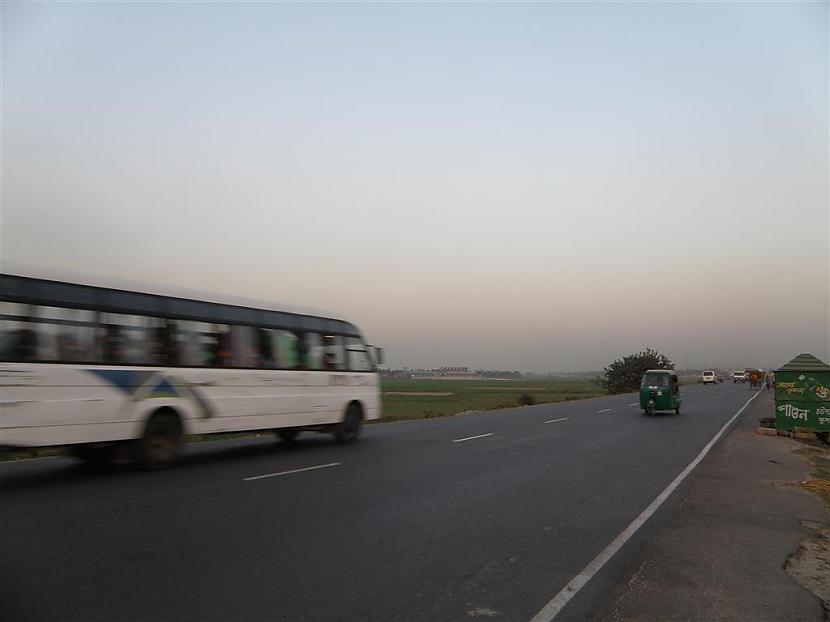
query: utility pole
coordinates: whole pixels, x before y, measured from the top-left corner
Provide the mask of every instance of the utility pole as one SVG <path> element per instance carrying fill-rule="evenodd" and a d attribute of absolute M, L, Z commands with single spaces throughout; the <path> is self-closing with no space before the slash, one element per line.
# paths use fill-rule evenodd
<path fill-rule="evenodd" d="M 684 371 L 688 372 L 689 369 L 688 364 L 688 357 L 687 353 L 684 353 Z"/>

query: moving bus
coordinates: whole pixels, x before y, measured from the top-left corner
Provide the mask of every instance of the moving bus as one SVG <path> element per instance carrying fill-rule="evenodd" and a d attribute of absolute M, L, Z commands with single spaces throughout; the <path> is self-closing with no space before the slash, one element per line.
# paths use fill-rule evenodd
<path fill-rule="evenodd" d="M 162 468 L 176 460 L 186 435 L 271 430 L 288 443 L 304 430 L 332 433 L 337 443 L 356 441 L 363 422 L 380 418 L 379 382 L 375 367 L 380 350 L 366 344 L 356 326 L 333 314 L 303 312 L 247 301 L 181 297 L 17 275 L 0 275 L 0 446 L 22 448 L 65 446 L 76 456 L 88 462 L 106 463 L 116 455 L 132 457 L 148 468 Z"/>

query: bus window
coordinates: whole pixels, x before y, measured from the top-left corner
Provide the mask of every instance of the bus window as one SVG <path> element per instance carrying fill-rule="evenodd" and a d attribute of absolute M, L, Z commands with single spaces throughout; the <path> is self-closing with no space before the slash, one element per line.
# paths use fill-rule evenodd
<path fill-rule="evenodd" d="M 27 322 L 23 321 L 28 314 L 27 305 L 2 301 L 0 305 L 0 361 L 17 361 L 22 362 L 28 360 L 26 354 L 24 346 L 25 338 L 23 331 L 29 328 Z"/>
<path fill-rule="evenodd" d="M 176 321 L 176 336 L 179 346 L 180 366 L 194 367 L 219 366 L 218 335 L 224 328 L 208 323 L 193 321 Z"/>
<path fill-rule="evenodd" d="M 301 359 L 301 344 L 296 334 L 290 331 L 284 330 L 276 330 L 272 332 L 274 343 L 274 348 L 276 355 L 278 368 L 285 369 L 296 369 L 300 367 Z"/>
<path fill-rule="evenodd" d="M 349 371 L 372 371 L 372 365 L 366 348 L 359 338 L 353 337 L 346 337 L 346 351 L 348 358 L 347 362 Z"/>
<path fill-rule="evenodd" d="M 97 360 L 95 337 L 95 315 L 93 311 L 43 306 L 34 307 L 34 314 L 39 321 L 31 326 L 37 333 L 37 359 L 44 361 L 55 361 L 76 362 Z"/>
<path fill-rule="evenodd" d="M 188 367 L 200 366 L 204 365 L 204 359 L 202 355 L 200 338 L 202 332 L 207 332 L 208 325 L 193 321 L 175 320 L 167 322 L 170 327 L 169 339 L 172 350 L 177 365 Z"/>
<path fill-rule="evenodd" d="M 134 365 L 162 365 L 167 346 L 165 342 L 164 321 L 157 318 L 133 315 L 101 313 L 101 321 L 103 328 L 102 344 L 103 356 L 103 362 L 107 364 Z"/>
<path fill-rule="evenodd" d="M 258 335 L 256 333 L 256 329 L 246 326 L 233 326 L 231 330 L 233 337 L 234 366 L 246 368 L 259 368 L 261 365 L 261 359 L 259 351 Z"/>
<path fill-rule="evenodd" d="M 22 320 L 26 318 L 30 315 L 30 306 L 25 304 L 2 301 L 0 301 L 0 316 L 3 316 L 3 321 Z"/>
<path fill-rule="evenodd" d="M 206 365 L 210 367 L 233 367 L 233 355 L 231 333 L 230 328 L 225 325 L 214 325 L 212 334 L 206 344 Z"/>
<path fill-rule="evenodd" d="M 345 370 L 346 368 L 343 344 L 343 338 L 339 336 L 326 335 L 324 338 L 324 368 L 330 370 Z"/>
<path fill-rule="evenodd" d="M 0 323 L 0 361 L 30 362 L 36 360 L 37 348 L 37 335 L 33 329 L 34 325 L 27 322 L 3 319 Z"/>
<path fill-rule="evenodd" d="M 307 368 L 313 370 L 319 370 L 323 368 L 323 348 L 320 334 L 313 332 L 306 332 L 304 336 L 305 363 Z"/>
<path fill-rule="evenodd" d="M 121 362 L 122 341 L 119 326 L 112 324 L 104 324 L 102 327 L 103 333 L 101 339 L 102 361 L 105 364 L 117 364 Z"/>
<path fill-rule="evenodd" d="M 277 367 L 276 352 L 276 340 L 274 331 L 260 328 L 256 330 L 256 337 L 258 352 L 261 362 L 261 368 L 274 369 Z"/>
<path fill-rule="evenodd" d="M 154 320 L 155 326 L 150 327 L 150 339 L 149 348 L 150 362 L 155 365 L 164 366 L 176 366 L 180 364 L 182 354 L 182 350 L 178 334 L 179 327 L 177 322 L 170 320 Z"/>

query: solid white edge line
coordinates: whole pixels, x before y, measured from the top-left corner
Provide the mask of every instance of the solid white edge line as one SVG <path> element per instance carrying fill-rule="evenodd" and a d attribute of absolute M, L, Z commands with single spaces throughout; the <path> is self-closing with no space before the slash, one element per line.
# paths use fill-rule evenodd
<path fill-rule="evenodd" d="M 598 415 L 600 413 L 609 412 L 613 410 L 614 409 L 609 408 L 608 409 L 604 409 L 597 411 Z"/>
<path fill-rule="evenodd" d="M 567 604 L 622 547 L 657 510 L 679 486 L 691 472 L 703 459 L 725 432 L 752 401 L 761 393 L 760 389 L 728 420 L 688 466 L 657 496 L 645 510 L 638 516 L 578 574 L 547 603 L 531 620 L 531 622 L 552 622 Z"/>
<path fill-rule="evenodd" d="M 279 476 L 327 468 L 333 467 L 342 465 L 338 462 L 330 463 L 280 472 L 266 474 L 243 478 L 243 481 L 250 481 Z"/>
<path fill-rule="evenodd" d="M 567 420 L 567 417 L 563 417 L 561 418 L 555 419 L 543 422 L 546 424 Z"/>
<path fill-rule="evenodd" d="M 488 434 L 483 434 L 464 438 L 458 439 L 451 441 L 454 443 L 458 443 L 462 442 L 486 437 L 491 436 L 494 434 L 492 433 L 486 433 Z"/>

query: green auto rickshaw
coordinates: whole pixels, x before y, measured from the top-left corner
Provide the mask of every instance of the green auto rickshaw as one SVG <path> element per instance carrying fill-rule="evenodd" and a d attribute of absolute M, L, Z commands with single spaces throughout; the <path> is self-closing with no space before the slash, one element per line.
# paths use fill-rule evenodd
<path fill-rule="evenodd" d="M 681 403 L 678 376 L 674 370 L 659 369 L 646 371 L 643 376 L 640 389 L 640 406 L 648 416 L 658 411 L 669 411 L 673 410 L 679 415 L 681 411 Z"/>

